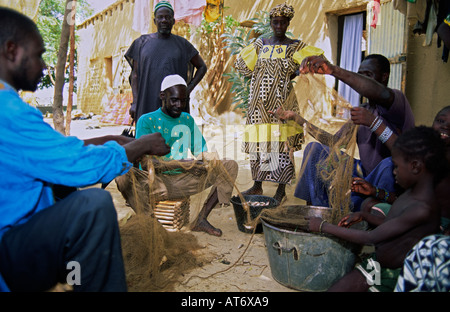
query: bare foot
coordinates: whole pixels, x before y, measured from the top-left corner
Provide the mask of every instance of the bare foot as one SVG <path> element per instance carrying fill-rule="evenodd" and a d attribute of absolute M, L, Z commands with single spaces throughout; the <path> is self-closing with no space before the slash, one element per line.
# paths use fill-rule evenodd
<path fill-rule="evenodd" d="M 262 195 L 263 193 L 263 192 L 262 188 L 257 187 L 253 186 L 251 188 L 247 190 L 242 192 L 242 195 Z"/>
<path fill-rule="evenodd" d="M 283 203 L 286 198 L 286 194 L 285 192 L 281 193 L 282 192 L 276 192 L 275 196 L 273 198 L 277 200 L 279 205 L 281 205 Z"/>
<path fill-rule="evenodd" d="M 195 226 L 190 230 L 200 232 L 205 232 L 211 235 L 218 236 L 219 238 L 222 234 L 222 231 L 219 229 L 212 226 L 208 221 L 203 219 L 204 220 L 197 220 Z"/>

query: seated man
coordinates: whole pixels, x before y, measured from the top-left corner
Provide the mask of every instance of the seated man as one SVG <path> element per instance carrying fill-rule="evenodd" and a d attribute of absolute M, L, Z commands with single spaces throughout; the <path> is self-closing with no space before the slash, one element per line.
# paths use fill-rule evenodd
<path fill-rule="evenodd" d="M 324 58 L 320 56 L 315 56 L 307 58 L 303 61 L 300 69 L 301 73 L 310 73 L 329 74 L 349 85 L 369 102 L 351 109 L 351 119 L 354 124 L 359 126 L 357 134 L 357 142 L 360 159 L 355 161 L 354 176 L 360 176 L 371 183 L 389 191 L 393 193 L 395 183 L 392 173 L 392 165 L 389 146 L 393 142 L 391 138 L 393 133 L 398 135 L 414 126 L 414 117 L 408 101 L 402 92 L 387 87 L 390 73 L 390 63 L 383 55 L 374 54 L 366 57 L 360 65 L 358 73 L 351 72 L 331 64 Z M 329 155 L 329 148 L 336 142 L 340 136 L 346 133 L 346 126 L 342 127 L 336 134 L 332 135 L 307 122 L 299 116 L 293 116 L 298 123 L 307 125 L 307 131 L 321 143 L 312 142 L 305 148 L 302 167 L 304 171 L 299 180 L 294 195 L 299 198 L 306 200 L 308 204 L 319 206 L 329 206 L 327 188 L 322 181 L 318 181 L 316 164 Z M 353 211 L 359 211 L 361 202 L 364 198 L 354 193 L 352 195 Z"/>
<path fill-rule="evenodd" d="M 102 183 L 107 184 L 116 177 L 127 172 L 134 161 L 147 154 L 164 155 L 170 151 L 160 134 L 152 134 L 133 140 L 115 136 L 109 136 L 83 141 L 75 137 L 67 137 L 56 131 L 44 120 L 41 112 L 23 101 L 17 91 L 35 91 L 46 66 L 41 57 L 45 50 L 43 40 L 35 23 L 27 17 L 13 10 L 0 7 L 0 100 L 2 108 L 0 115 L 0 170 L 2 177 L 0 185 L 0 291 L 47 291 L 60 282 L 71 282 L 74 291 L 112 291 L 116 292 L 127 290 L 117 215 L 111 195 L 106 191 L 95 187 L 73 192 L 56 200 L 53 185 L 64 185 L 75 189 Z M 76 281 L 69 280 L 71 262 L 79 265 Z"/>
<path fill-rule="evenodd" d="M 118 178 L 116 182 L 119 190 L 135 211 L 138 209 L 139 203 L 144 203 L 144 213 L 148 208 L 149 199 L 156 201 L 178 199 L 185 198 L 198 193 L 211 186 L 212 188 L 206 201 L 203 206 L 193 227 L 192 231 L 203 231 L 216 236 L 221 236 L 223 231 L 212 226 L 207 220 L 208 215 L 217 203 L 228 205 L 238 171 L 237 163 L 232 160 L 213 160 L 204 162 L 199 159 L 208 157 L 206 142 L 191 115 L 183 111 L 187 101 L 186 83 L 180 75 L 171 75 L 164 78 L 162 83 L 160 96 L 163 104 L 157 111 L 145 114 L 139 119 L 136 129 L 136 138 L 151 133 L 160 132 L 172 151 L 159 161 L 153 158 L 149 164 L 141 163 L 141 168 L 149 170 L 150 175 L 136 168 L 126 175 Z M 198 156 L 199 160 L 187 160 L 189 149 L 194 156 Z M 138 185 L 133 184 L 133 173 Z M 156 176 L 152 175 L 152 166 L 155 170 Z M 138 189 L 138 193 L 134 197 L 134 190 Z M 148 183 L 150 188 L 141 187 Z"/>

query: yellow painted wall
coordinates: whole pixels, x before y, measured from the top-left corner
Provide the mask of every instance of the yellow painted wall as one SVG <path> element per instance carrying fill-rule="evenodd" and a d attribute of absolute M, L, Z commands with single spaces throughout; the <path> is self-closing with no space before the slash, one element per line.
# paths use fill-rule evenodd
<path fill-rule="evenodd" d="M 117 2 L 102 13 L 84 23 L 77 28 L 77 33 L 80 39 L 78 46 L 78 91 L 78 106 L 84 112 L 92 112 L 97 114 L 101 114 L 104 106 L 107 104 L 109 97 L 113 95 L 110 68 L 110 63 L 112 58 L 120 54 L 122 49 L 127 49 L 131 44 L 140 34 L 132 30 L 134 0 L 125 0 Z"/>
<path fill-rule="evenodd" d="M 415 117 L 417 125 L 431 125 L 437 112 L 444 107 L 450 105 L 450 63 L 444 63 L 441 58 L 442 57 L 443 47 L 437 48 L 437 36 L 435 33 L 431 46 L 423 46 L 425 36 L 418 36 L 411 34 L 408 37 L 408 43 L 406 93 L 412 107 Z"/>
<path fill-rule="evenodd" d="M 106 72 L 105 59 L 119 53 L 121 48 L 128 47 L 139 34 L 131 29 L 133 14 L 134 0 L 123 0 L 116 3 L 123 3 L 123 7 L 117 7 L 110 16 L 103 17 L 103 21 L 99 18 L 85 28 L 77 30 L 81 40 L 79 46 L 79 67 L 78 79 L 79 85 L 78 106 L 84 110 L 100 113 L 102 104 L 108 91 L 108 80 L 103 78 Z M 410 102 L 418 124 L 430 124 L 436 112 L 442 107 L 449 104 L 450 92 L 448 85 L 450 78 L 450 64 L 443 63 L 440 59 L 442 48 L 438 49 L 435 39 L 431 47 L 422 47 L 423 37 L 415 37 L 410 34 L 408 40 L 406 94 Z M 335 64 L 337 60 L 338 15 L 365 10 L 369 0 L 349 0 L 345 1 L 327 0 L 314 1 L 296 0 L 287 1 L 294 6 L 296 13 L 293 19 L 289 30 L 296 37 L 311 45 L 317 46 L 325 51 L 325 56 Z M 268 11 L 274 6 L 285 2 L 285 0 L 225 0 L 225 15 L 231 15 L 240 22 L 245 21 L 255 16 L 258 11 L 263 10 Z M 332 87 L 336 84 L 332 77 L 322 77 L 328 86 Z M 324 115 L 330 115 L 330 107 L 325 103 L 323 110 Z M 226 66 L 232 65 L 231 60 Z M 150 31 L 155 31 L 153 25 Z M 381 0 L 385 2 L 390 0 Z"/>

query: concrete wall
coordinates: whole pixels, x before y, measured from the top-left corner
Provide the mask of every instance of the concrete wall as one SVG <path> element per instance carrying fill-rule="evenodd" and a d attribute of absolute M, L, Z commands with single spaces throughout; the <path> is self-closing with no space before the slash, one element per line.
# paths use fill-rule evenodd
<path fill-rule="evenodd" d="M 123 62 L 123 53 L 140 34 L 132 30 L 134 0 L 123 0 L 109 7 L 106 11 L 87 21 L 78 27 L 77 34 L 80 39 L 78 47 L 78 87 L 79 91 L 78 98 L 78 107 L 84 112 L 92 112 L 97 114 L 101 114 L 103 108 L 113 94 L 113 76 L 121 75 L 118 71 L 127 70 L 127 68 L 123 69 L 120 62 Z M 126 83 L 123 87 L 125 92 L 130 87 Z"/>
<path fill-rule="evenodd" d="M 444 63 L 441 58 L 444 47 L 437 48 L 437 36 L 435 33 L 431 46 L 423 46 L 425 36 L 418 36 L 411 34 L 408 37 L 407 69 L 406 90 L 406 94 L 412 107 L 416 120 L 416 125 L 431 125 L 436 114 L 439 110 L 445 106 L 450 105 L 450 63 Z"/>

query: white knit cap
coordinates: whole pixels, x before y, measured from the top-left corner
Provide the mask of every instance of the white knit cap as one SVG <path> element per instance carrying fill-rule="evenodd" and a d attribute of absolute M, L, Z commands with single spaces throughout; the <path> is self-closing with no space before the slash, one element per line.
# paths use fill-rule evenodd
<path fill-rule="evenodd" d="M 170 75 L 165 77 L 162 82 L 161 87 L 161 91 L 164 91 L 169 88 L 176 85 L 182 85 L 187 86 L 186 82 L 181 76 L 174 74 L 176 75 Z"/>

